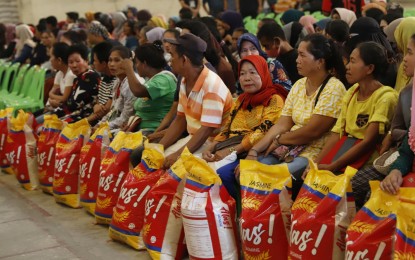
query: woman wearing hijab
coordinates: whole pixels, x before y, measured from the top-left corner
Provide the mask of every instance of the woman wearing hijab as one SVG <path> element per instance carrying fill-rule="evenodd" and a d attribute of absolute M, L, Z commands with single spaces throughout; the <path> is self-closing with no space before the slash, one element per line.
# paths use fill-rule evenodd
<path fill-rule="evenodd" d="M 357 18 L 355 13 L 352 11 L 345 8 L 334 8 L 331 14 L 331 18 L 334 20 L 342 20 L 344 21 L 351 27 L 354 22 L 355 22 Z"/>
<path fill-rule="evenodd" d="M 298 22 L 292 22 L 283 26 L 282 28 L 287 41 L 291 44 L 290 45 L 296 48 L 301 40 L 308 34 L 307 32 L 302 25 Z"/>
<path fill-rule="evenodd" d="M 15 53 L 16 52 L 13 62 L 26 63 L 27 60 L 31 57 L 32 51 L 36 44 L 33 40 L 33 32 L 31 31 L 29 26 L 25 24 L 21 24 L 21 25 L 16 26 L 16 37 L 18 41 L 16 45 Z"/>
<path fill-rule="evenodd" d="M 367 17 L 361 17 L 354 22 L 349 31 L 350 37 L 345 44 L 345 49 L 349 54 L 356 48 L 358 44 L 364 42 L 373 41 L 378 43 L 382 45 L 387 51 L 389 64 L 384 65 L 388 67 L 386 71 L 379 80 L 383 85 L 392 87 L 395 86 L 397 74 L 397 66 L 396 62 L 392 62 L 395 60 L 395 54 L 390 44 L 379 25 L 373 18 Z"/>
<path fill-rule="evenodd" d="M 243 92 L 238 98 L 233 106 L 231 113 L 222 130 L 216 137 L 212 145 L 203 152 L 203 159 L 209 162 L 216 162 L 220 161 L 232 153 L 242 154 L 250 150 L 254 144 L 258 142 L 273 125 L 280 116 L 287 92 L 281 85 L 273 83 L 271 79 L 266 61 L 258 55 L 249 55 L 241 60 L 239 64 L 239 78 Z M 217 171 L 229 193 L 235 198 L 239 198 L 238 191 L 235 186 L 236 182 L 234 171 L 239 164 L 239 159 L 233 162 L 222 166 Z M 219 150 L 215 149 L 215 146 L 226 140 L 237 136 L 243 136 L 241 143 L 231 147 L 227 147 Z"/>
<path fill-rule="evenodd" d="M 315 32 L 314 25 L 317 21 L 314 17 L 310 15 L 305 15 L 307 16 L 302 16 L 299 21 L 299 22 L 306 30 L 308 34 L 316 33 Z"/>
<path fill-rule="evenodd" d="M 298 22 L 303 15 L 304 17 L 304 12 L 294 9 L 290 9 L 283 13 L 283 14 L 280 19 L 282 24 L 284 25 L 293 22 Z"/>
<path fill-rule="evenodd" d="M 113 39 L 118 41 L 125 45 L 125 38 L 123 26 L 127 19 L 123 12 L 113 12 L 115 13 L 111 13 L 112 25 L 113 23 L 114 28 L 112 33 Z"/>
<path fill-rule="evenodd" d="M 261 49 L 259 41 L 256 36 L 250 33 L 245 33 L 238 39 L 237 46 L 238 53 L 241 59 L 242 59 L 250 55 L 257 55 L 261 56 L 264 60 L 268 62 L 269 72 L 270 72 L 271 78 L 274 84 L 278 84 L 284 87 L 288 91 L 292 88 L 292 83 L 288 77 L 286 72 L 283 66 L 279 61 L 275 59 L 271 59 L 268 61 L 268 57 L 266 53 Z"/>
<path fill-rule="evenodd" d="M 166 29 L 168 28 L 168 26 L 164 19 L 162 17 L 158 16 L 154 16 L 148 21 L 147 25 L 154 27 L 160 27 Z"/>
<path fill-rule="evenodd" d="M 148 42 L 151 43 L 155 42 L 157 40 L 162 41 L 164 32 L 165 32 L 165 29 L 160 27 L 157 27 L 152 29 L 146 33 L 146 37 Z"/>
<path fill-rule="evenodd" d="M 401 23 L 396 28 L 394 35 L 399 51 L 405 56 L 408 51 L 408 43 L 414 33 L 415 35 L 415 17 L 408 17 L 403 19 Z M 404 72 L 404 63 L 401 63 L 398 68 L 396 84 L 395 83 L 395 88 L 399 93 L 412 79 L 412 77 L 408 77 Z"/>

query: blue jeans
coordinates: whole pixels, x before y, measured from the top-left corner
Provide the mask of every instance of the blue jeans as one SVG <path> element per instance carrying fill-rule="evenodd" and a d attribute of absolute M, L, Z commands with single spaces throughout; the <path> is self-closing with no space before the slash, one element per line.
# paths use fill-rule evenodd
<path fill-rule="evenodd" d="M 236 199 L 241 196 L 239 196 L 240 191 L 236 188 L 237 184 L 234 171 L 239 164 L 239 160 L 236 160 L 236 161 L 221 167 L 221 168 L 217 169 L 217 173 L 220 177 L 222 181 L 223 184 L 227 190 L 230 195 L 235 199 Z"/>

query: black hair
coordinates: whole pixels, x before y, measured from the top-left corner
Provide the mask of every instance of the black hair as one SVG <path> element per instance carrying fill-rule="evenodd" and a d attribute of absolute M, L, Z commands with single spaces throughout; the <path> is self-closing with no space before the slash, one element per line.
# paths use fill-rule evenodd
<path fill-rule="evenodd" d="M 58 23 L 57 18 L 54 16 L 49 16 L 45 19 L 46 21 L 46 23 L 51 25 L 52 27 L 56 27 Z"/>
<path fill-rule="evenodd" d="M 222 38 L 217 28 L 217 24 L 213 17 L 204 16 L 206 17 L 196 18 L 195 20 L 199 21 L 205 24 L 209 30 L 218 42 L 221 42 Z"/>
<path fill-rule="evenodd" d="M 162 42 L 158 40 L 157 40 L 152 43 L 143 44 L 142 46 L 138 46 L 135 51 L 135 55 L 136 59 L 143 63 L 145 63 L 149 66 L 156 69 L 164 69 L 167 65 L 166 61 L 164 58 L 164 51 L 162 47 Z"/>
<path fill-rule="evenodd" d="M 0 23 L 0 51 L 1 53 L 4 49 L 5 44 L 6 46 L 6 26 L 2 23 Z"/>
<path fill-rule="evenodd" d="M 193 55 L 186 55 L 186 49 L 181 45 L 172 45 L 175 46 L 175 49 L 179 57 L 181 57 L 185 55 L 189 59 L 193 66 L 197 66 L 195 67 L 202 66 L 203 64 L 203 60 L 204 56 L 202 55 L 197 55 L 199 56 Z"/>
<path fill-rule="evenodd" d="M 391 2 L 387 4 L 387 13 L 390 14 L 394 14 L 398 16 L 398 18 L 403 18 L 404 14 L 404 8 L 399 3 L 395 2 Z"/>
<path fill-rule="evenodd" d="M 94 15 L 94 20 L 97 20 L 98 21 L 102 13 L 100 12 L 95 12 Z"/>
<path fill-rule="evenodd" d="M 111 53 L 115 51 L 118 51 L 120 55 L 123 59 L 130 58 L 132 58 L 132 53 L 130 49 L 122 45 L 117 45 L 119 46 L 115 46 L 110 50 L 110 54 Z"/>
<path fill-rule="evenodd" d="M 136 16 L 136 17 L 138 21 L 142 21 L 146 22 L 149 21 L 152 17 L 151 13 L 147 10 L 145 9 L 144 9 L 137 11 Z"/>
<path fill-rule="evenodd" d="M 179 15 L 182 20 L 188 20 L 192 19 L 193 15 L 192 10 L 190 8 L 184 7 L 179 10 Z"/>
<path fill-rule="evenodd" d="M 42 20 L 41 18 L 36 26 L 36 30 L 41 33 L 47 30 L 46 21 L 46 19 L 42 18 Z"/>
<path fill-rule="evenodd" d="M 108 14 L 102 13 L 98 16 L 100 17 L 97 19 L 107 30 L 110 34 L 114 30 L 114 26 L 113 26 L 111 18 Z"/>
<path fill-rule="evenodd" d="M 313 55 L 315 59 L 323 59 L 325 62 L 325 69 L 330 72 L 334 74 L 343 84 L 347 85 L 347 81 L 345 77 L 346 71 L 345 66 L 343 62 L 342 56 L 336 44 L 332 40 L 328 39 L 322 35 L 317 33 L 313 33 L 315 34 L 310 34 L 305 37 L 301 42 L 308 42 L 308 51 Z"/>
<path fill-rule="evenodd" d="M 88 49 L 86 45 L 82 44 L 73 44 L 75 45 L 71 45 L 68 50 L 68 57 L 73 54 L 78 53 L 84 60 L 88 61 Z"/>
<path fill-rule="evenodd" d="M 163 37 L 165 33 L 170 32 L 168 33 L 172 33 L 174 34 L 174 38 L 176 39 L 180 36 L 180 32 L 178 30 L 171 28 L 172 29 L 168 29 L 163 32 Z"/>
<path fill-rule="evenodd" d="M 85 43 L 87 39 L 87 34 L 82 30 L 69 30 L 62 34 L 62 36 L 63 36 L 71 41 L 72 44 L 85 44 Z"/>
<path fill-rule="evenodd" d="M 341 20 L 332 20 L 328 22 L 326 26 L 325 31 L 333 40 L 339 43 L 343 43 L 347 41 L 349 37 L 349 26 L 345 21 Z"/>
<path fill-rule="evenodd" d="M 136 35 L 134 28 L 135 26 L 135 21 L 131 20 L 127 20 L 126 22 L 125 20 L 125 24 L 127 24 L 127 25 L 130 29 L 131 36 L 132 35 Z"/>
<path fill-rule="evenodd" d="M 104 62 L 108 63 L 109 58 L 113 45 L 111 42 L 107 41 L 103 41 L 103 42 L 97 44 L 92 48 L 92 52 L 97 56 L 97 58 L 101 63 Z"/>
<path fill-rule="evenodd" d="M 401 19 L 401 16 L 395 13 L 387 13 L 385 16 L 384 14 L 381 20 L 385 20 L 386 21 L 388 25 L 395 20 L 399 19 L 400 17 Z"/>
<path fill-rule="evenodd" d="M 207 46 L 205 54 L 206 59 L 215 67 L 219 64 L 220 60 L 220 56 L 218 52 L 218 51 L 213 44 L 212 37 L 211 33 L 206 25 L 199 21 L 193 20 L 189 20 L 191 21 L 187 21 L 183 26 L 183 29 L 187 29 L 193 34 L 199 37 L 207 43 Z"/>
<path fill-rule="evenodd" d="M 277 23 L 275 19 L 266 17 L 260 20 L 261 23 L 262 21 L 262 26 L 266 24 L 272 24 Z"/>
<path fill-rule="evenodd" d="M 377 8 L 370 8 L 366 10 L 365 15 L 366 17 L 370 17 L 376 20 L 379 25 L 384 15 L 384 13 L 380 10 Z"/>
<path fill-rule="evenodd" d="M 286 41 L 286 38 L 281 26 L 277 23 L 266 23 L 258 30 L 257 34 L 257 38 L 260 39 L 264 38 L 269 39 L 273 39 L 276 37 L 278 37 L 284 41 Z"/>
<path fill-rule="evenodd" d="M 355 48 L 359 50 L 360 56 L 365 65 L 374 65 L 374 69 L 372 74 L 376 80 L 380 79 L 386 71 L 388 62 L 388 58 L 386 50 L 381 44 L 374 42 L 362 42 Z"/>
<path fill-rule="evenodd" d="M 68 12 L 66 13 L 67 17 L 68 17 L 74 21 L 76 22 L 77 21 L 79 17 L 79 13 L 77 12 Z"/>
<path fill-rule="evenodd" d="M 54 56 L 61 59 L 63 63 L 67 65 L 68 63 L 68 55 L 69 45 L 65 44 L 67 43 L 59 42 L 58 42 L 53 45 L 52 52 L 53 56 Z"/>

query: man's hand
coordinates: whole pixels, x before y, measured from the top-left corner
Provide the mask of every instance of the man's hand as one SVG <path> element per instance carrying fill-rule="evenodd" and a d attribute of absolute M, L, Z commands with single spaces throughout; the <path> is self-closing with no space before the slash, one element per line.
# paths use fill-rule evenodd
<path fill-rule="evenodd" d="M 219 161 L 223 159 L 231 153 L 230 150 L 225 148 L 226 149 L 224 149 L 217 151 L 216 152 L 214 156 L 215 156 L 215 161 Z"/>
<path fill-rule="evenodd" d="M 209 150 L 207 150 L 202 153 L 202 158 L 207 162 L 214 162 L 215 160 L 215 155 L 211 153 L 211 151 Z"/>
<path fill-rule="evenodd" d="M 163 167 L 164 169 L 168 169 L 176 162 L 180 155 L 180 153 L 176 152 L 166 157 L 164 161 Z"/>
<path fill-rule="evenodd" d="M 402 174 L 399 170 L 395 169 L 389 173 L 389 175 L 381 182 L 380 186 L 383 191 L 396 195 L 399 190 L 400 186 L 402 185 L 403 179 Z"/>
<path fill-rule="evenodd" d="M 132 70 L 133 72 L 133 61 L 131 59 L 125 58 L 127 59 L 123 59 L 120 64 L 120 71 L 121 69 L 123 73 L 128 74 Z"/>
<path fill-rule="evenodd" d="M 148 135 L 147 137 L 149 141 L 149 142 L 153 142 L 154 140 L 158 140 L 162 138 L 164 136 L 165 132 L 166 131 L 161 131 L 159 132 L 153 133 Z"/>

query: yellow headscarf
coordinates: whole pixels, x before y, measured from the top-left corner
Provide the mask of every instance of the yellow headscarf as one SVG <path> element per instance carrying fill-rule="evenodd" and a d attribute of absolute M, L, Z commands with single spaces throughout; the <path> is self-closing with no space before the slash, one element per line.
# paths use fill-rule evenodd
<path fill-rule="evenodd" d="M 398 48 L 402 51 L 405 56 L 407 52 L 407 46 L 410 39 L 413 34 L 415 34 L 415 17 L 408 17 L 403 19 L 401 23 L 398 26 L 395 31 L 394 36 L 396 40 Z M 404 72 L 403 65 L 403 61 L 399 66 L 396 83 L 395 87 L 396 91 L 400 92 L 405 86 L 407 86 L 412 79 L 412 77 L 407 77 Z"/>
<path fill-rule="evenodd" d="M 148 25 L 155 27 L 160 27 L 166 29 L 168 28 L 168 26 L 165 21 L 161 17 L 157 16 L 154 16 L 149 20 Z M 151 24 L 152 23 L 154 24 Z"/>

